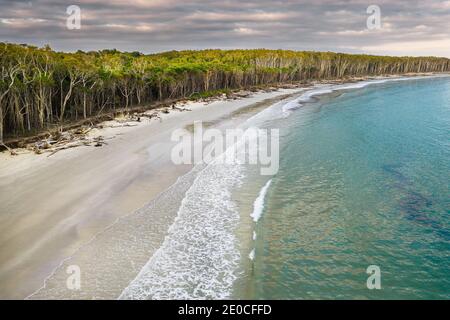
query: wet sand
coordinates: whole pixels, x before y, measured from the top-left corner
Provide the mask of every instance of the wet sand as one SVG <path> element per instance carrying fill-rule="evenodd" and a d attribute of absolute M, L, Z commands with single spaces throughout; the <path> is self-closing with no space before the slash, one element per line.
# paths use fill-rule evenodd
<path fill-rule="evenodd" d="M 191 165 L 174 165 L 170 159 L 170 152 L 175 143 L 169 140 L 173 130 L 191 125 L 195 121 L 215 123 L 220 119 L 231 117 L 239 110 L 249 108 L 255 105 L 258 109 L 290 94 L 294 94 L 301 89 L 282 89 L 277 91 L 255 93 L 251 97 L 230 101 L 217 101 L 207 105 L 203 103 L 190 103 L 187 107 L 193 110 L 188 112 L 174 112 L 162 115 L 162 121 L 156 120 L 129 128 L 109 128 L 100 133 L 106 136 L 116 136 L 101 148 L 82 147 L 61 151 L 50 157 L 46 154 L 39 155 L 25 154 L 13 157 L 4 152 L 0 154 L 0 299 L 22 299 L 37 293 L 29 298 L 115 298 L 131 278 L 139 272 L 141 266 L 157 249 L 174 217 L 173 211 L 179 206 L 178 197 L 166 192 L 164 202 L 171 202 L 172 209 L 146 210 L 146 217 L 137 215 L 129 221 L 125 220 L 140 208 L 144 208 L 162 192 L 174 184 L 178 178 L 193 169 Z M 104 292 L 101 286 L 90 283 L 96 290 L 86 290 L 84 295 L 66 296 L 56 289 L 51 296 L 35 292 L 45 284 L 45 279 L 57 274 L 58 268 L 65 260 L 78 254 L 81 261 L 92 271 L 109 258 L 108 248 L 116 245 L 114 232 L 127 234 L 132 223 L 142 224 L 150 219 L 155 222 L 151 229 L 142 232 L 143 237 L 149 233 L 151 244 L 140 245 L 139 259 L 128 259 L 131 266 L 123 265 L 130 273 L 121 280 L 119 274 L 110 275 L 114 279 L 120 279 Z M 91 283 L 96 281 L 95 272 L 91 272 Z M 93 241 L 99 234 L 103 235 L 98 242 Z M 120 251 L 125 260 L 128 253 Z M 118 250 L 125 249 L 122 243 Z M 110 280 L 107 276 L 104 281 Z"/>

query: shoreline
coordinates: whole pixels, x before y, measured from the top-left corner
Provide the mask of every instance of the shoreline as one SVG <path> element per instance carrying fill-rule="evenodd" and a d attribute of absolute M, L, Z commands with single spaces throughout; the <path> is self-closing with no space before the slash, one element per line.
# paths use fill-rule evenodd
<path fill-rule="evenodd" d="M 408 136 L 398 135 L 396 144 L 387 158 L 381 157 L 370 164 L 365 162 L 366 154 L 380 154 L 378 148 L 387 146 L 382 140 L 376 147 L 376 138 L 359 140 L 359 136 L 374 137 L 370 132 L 393 128 L 410 113 L 427 112 L 428 106 L 439 105 L 441 97 L 439 93 L 448 88 L 448 75 L 442 77 L 407 79 L 400 79 L 367 86 L 363 89 L 342 91 L 338 89 L 321 95 L 309 100 L 303 99 L 299 100 L 304 106 L 291 115 L 291 119 L 284 122 L 285 126 L 294 125 L 286 133 L 285 150 L 288 150 L 283 157 L 285 164 L 274 180 L 276 186 L 268 193 L 272 195 L 264 204 L 268 207 L 265 218 L 260 225 L 252 223 L 251 216 L 254 212 L 254 203 L 269 178 L 263 179 L 257 174 L 247 173 L 242 189 L 236 192 L 236 199 L 241 211 L 241 219 L 247 219 L 247 225 L 240 226 L 239 235 L 239 244 L 242 248 L 241 253 L 243 268 L 246 272 L 241 276 L 242 280 L 237 282 L 231 299 L 261 299 L 277 297 L 283 299 L 303 299 L 307 298 L 334 299 L 340 291 L 340 278 L 334 279 L 337 291 L 332 294 L 327 292 L 327 287 L 315 290 L 314 286 L 327 278 L 328 248 L 320 241 L 339 242 L 339 237 L 331 236 L 336 228 L 326 228 L 327 222 L 338 214 L 338 223 L 350 212 L 354 213 L 353 221 L 358 219 L 360 214 L 359 206 L 346 211 L 353 203 L 352 198 L 338 210 L 334 210 L 333 199 L 336 191 L 336 203 L 340 203 L 345 185 L 344 181 L 353 182 L 354 174 L 352 155 L 357 155 L 362 161 L 356 163 L 369 172 L 360 176 L 362 188 L 366 188 L 366 178 L 374 172 L 378 175 L 376 183 L 381 185 L 392 183 L 406 183 L 402 179 L 407 180 L 409 192 L 420 192 L 422 198 L 432 199 L 436 215 L 440 212 L 439 199 L 445 192 L 445 173 L 439 183 L 428 183 L 437 186 L 436 198 L 430 195 L 429 188 L 422 189 L 423 185 L 411 185 L 422 180 L 413 179 L 421 176 L 420 171 L 408 170 L 411 158 L 405 159 L 398 155 L 395 147 L 403 140 L 413 151 L 416 146 L 413 129 L 411 141 Z M 407 215 L 413 211 L 425 219 L 439 219 L 439 216 L 428 216 L 422 207 L 409 207 L 410 212 L 397 209 L 402 197 L 393 196 L 390 212 L 380 217 L 378 212 L 383 212 L 385 196 L 378 194 L 381 198 L 368 206 L 368 210 L 381 222 L 398 220 L 400 227 L 416 219 Z M 382 121 L 373 121 L 371 116 L 376 113 L 383 119 L 389 118 L 391 109 L 394 114 L 399 108 L 403 112 L 402 116 L 384 126 Z M 315 144 L 321 141 L 327 142 L 329 136 L 331 140 L 319 157 L 302 157 L 302 153 L 315 152 Z M 360 278 L 353 286 L 353 294 L 345 296 L 351 299 L 356 295 L 364 299 L 376 297 L 367 292 L 358 292 Z M 409 93 L 414 90 L 420 96 L 414 110 L 408 105 Z M 340 156 L 336 161 L 331 160 L 329 168 L 321 174 L 322 168 L 337 153 L 349 154 L 344 162 Z M 437 238 L 447 236 L 442 233 L 444 221 L 442 227 L 430 228 L 426 233 L 428 237 L 435 233 Z M 325 183 L 340 163 L 344 164 L 334 177 L 343 184 Z M 355 201 L 365 204 L 375 192 L 375 188 L 368 188 L 367 197 L 356 197 Z M 346 139 L 349 133 L 354 135 L 346 141 L 351 151 L 347 151 L 341 147 L 332 149 Z M 387 293 L 392 299 L 402 295 L 398 287 Z M 251 233 L 256 230 L 260 242 L 252 244 Z M 313 274 L 319 264 L 325 271 L 318 277 Z M 349 273 L 358 272 L 359 264 L 357 259 Z M 339 125 L 344 118 L 348 118 L 348 132 L 345 125 Z M 445 271 L 445 260 L 435 267 Z M 439 297 L 439 290 L 430 289 L 435 297 Z M 358 147 L 353 149 L 353 136 L 357 139 Z M 339 136 L 339 131 L 344 136 L 337 139 L 331 138 L 335 133 Z M 303 261 L 312 258 L 308 269 Z M 440 281 L 438 277 L 428 276 L 428 281 L 433 280 Z M 435 146 L 441 151 L 444 140 Z M 439 108 L 445 112 L 445 99 Z M 398 250 L 396 257 L 402 256 L 403 248 Z M 414 283 L 410 284 L 408 290 L 416 290 Z M 304 283 L 311 290 L 300 290 Z M 297 165 L 296 158 L 305 163 L 301 166 Z M 364 118 L 368 119 L 364 126 L 359 120 Z M 360 223 L 364 227 L 367 221 L 364 217 Z M 442 134 L 445 129 L 445 117 L 440 116 L 444 123 Z M 403 95 L 404 100 L 396 101 L 397 97 Z M 301 260 L 297 269 L 292 265 Z M 381 236 L 376 238 L 382 242 L 386 239 Z M 382 256 L 383 250 L 373 253 Z M 307 91 L 304 96 L 311 96 L 311 91 Z M 418 122 L 427 117 L 416 117 Z M 384 108 L 384 112 L 379 112 L 378 106 Z M 346 114 L 347 107 L 354 109 Z M 405 189 L 395 191 L 408 193 Z M 417 287 L 426 292 L 426 287 Z M 426 147 L 429 141 L 422 141 Z M 329 201 L 331 205 L 321 206 Z M 301 199 L 297 203 L 295 195 Z M 309 243 L 322 243 L 318 246 Z M 323 248 L 327 253 L 321 255 Z M 339 126 L 335 132 L 333 126 Z M 362 129 L 358 133 L 354 128 Z M 401 125 L 408 126 L 406 121 Z M 303 172 L 295 177 L 298 171 Z M 320 191 L 316 192 L 320 183 Z M 350 122 L 357 123 L 354 127 Z M 390 250 L 387 245 L 384 250 Z M 429 180 L 434 181 L 432 175 Z M 340 245 L 337 251 L 339 256 Z M 423 125 L 428 130 L 429 126 Z M 344 234 L 347 229 L 342 229 Z M 308 254 L 302 253 L 309 250 Z M 383 100 L 387 97 L 391 100 Z M 360 88 L 357 83 L 355 87 Z M 423 88 L 430 90 L 426 92 Z M 414 297 L 414 293 L 409 294 Z"/>
<path fill-rule="evenodd" d="M 230 118 L 233 113 L 248 110 L 248 114 L 269 106 L 279 97 L 292 96 L 309 88 L 299 87 L 295 89 L 282 89 L 270 92 L 259 92 L 250 97 L 229 101 L 215 101 L 209 104 L 201 103 L 191 103 L 187 105 L 193 111 L 162 114 L 162 122 L 143 123 L 133 127 L 105 128 L 89 134 L 100 134 L 108 139 L 109 144 L 100 148 L 81 147 L 59 152 L 50 157 L 28 153 L 13 157 L 4 152 L 0 154 L 0 213 L 9 213 L 0 215 L 0 245 L 3 249 L 0 255 L 0 296 L 4 298 L 24 298 L 37 290 L 48 275 L 60 265 L 64 258 L 69 257 L 116 221 L 136 212 L 169 188 L 191 170 L 192 166 L 176 166 L 170 163 L 169 155 L 171 146 L 169 140 L 171 131 L 198 120 L 216 124 Z M 161 242 L 171 223 L 167 226 L 160 226 L 158 238 Z"/>
<path fill-rule="evenodd" d="M 65 132 L 85 127 L 89 125 L 94 128 L 98 125 L 102 128 L 102 124 L 110 122 L 117 124 L 117 119 L 123 118 L 124 115 L 128 115 L 128 119 L 131 123 L 134 117 L 143 116 L 151 119 L 151 116 L 159 117 L 163 113 L 169 113 L 170 110 L 183 108 L 185 106 L 191 104 L 209 104 L 218 101 L 230 101 L 248 97 L 255 93 L 266 92 L 273 92 L 281 89 L 306 88 L 319 84 L 342 84 L 374 79 L 384 79 L 400 77 L 431 76 L 449 74 L 446 72 L 425 72 L 421 73 L 388 74 L 386 75 L 351 76 L 338 79 L 317 79 L 307 80 L 289 83 L 276 83 L 238 89 L 229 89 L 230 93 L 218 93 L 209 97 L 196 99 L 184 98 L 160 101 L 156 101 L 147 105 L 139 105 L 131 107 L 112 110 L 105 113 L 79 120 L 69 121 L 61 125 L 55 124 L 48 128 L 34 134 L 7 138 L 0 146 L 0 152 L 7 150 L 13 153 L 15 149 L 21 149 L 25 146 L 45 140 L 60 132 Z"/>
<path fill-rule="evenodd" d="M 126 288 L 119 298 L 123 299 L 192 299 L 203 298 L 210 299 L 233 298 L 242 299 L 249 285 L 244 281 L 250 277 L 245 271 L 249 261 L 245 258 L 252 256 L 251 247 L 246 252 L 252 233 L 249 229 L 254 222 L 247 223 L 250 218 L 252 210 L 247 207 L 255 200 L 256 194 L 242 192 L 241 188 L 235 189 L 230 186 L 234 180 L 239 187 L 243 182 L 239 177 L 239 169 L 225 166 L 227 173 L 226 180 L 222 176 L 224 167 L 207 166 L 196 179 L 196 183 L 191 186 L 183 199 L 175 221 L 170 227 L 169 232 L 160 248 L 148 261 L 133 281 Z M 282 100 L 278 106 L 295 104 L 298 100 L 303 102 L 302 97 L 307 96 L 313 92 L 317 94 L 326 93 L 322 85 L 305 91 L 291 99 Z M 216 266 L 210 273 L 205 274 L 199 261 Z M 234 249 L 227 240 L 222 243 L 215 243 L 215 237 L 228 240 L 233 236 L 236 240 Z M 276 117 L 285 115 L 283 109 L 283 114 L 274 115 L 282 110 L 274 105 L 266 109 Z M 268 117 L 265 110 L 252 117 L 252 122 L 261 115 L 260 121 Z M 217 278 L 217 270 L 222 274 L 227 274 L 226 278 L 235 280 L 232 285 L 221 277 Z M 329 90 L 338 90 L 341 86 L 348 89 L 360 87 L 358 83 L 353 85 L 337 86 Z M 217 219 L 217 212 L 222 212 L 222 207 L 226 207 L 230 210 L 221 214 L 222 219 Z M 236 215 L 240 216 L 240 221 L 234 226 L 230 226 Z M 235 202 L 242 199 L 242 194 L 249 196 L 248 201 Z M 224 268 L 224 262 L 217 257 L 222 257 L 226 264 L 237 268 Z M 211 194 L 221 195 L 211 201 Z M 223 229 L 231 228 L 235 231 L 228 231 L 223 234 Z M 236 255 L 240 254 L 240 261 L 236 264 Z M 261 179 L 254 177 L 251 184 Z M 185 279 L 196 279 L 195 284 Z M 361 86 L 371 85 L 369 80 Z M 204 235 L 202 230 L 211 230 Z M 202 288 L 200 295 L 196 288 Z M 210 237 L 211 233 L 215 234 L 214 239 Z M 247 176 L 245 169 L 242 176 Z M 232 200 L 226 195 L 231 194 Z M 205 202 L 206 206 L 198 203 Z M 188 246 L 181 245 L 192 243 Z"/>
<path fill-rule="evenodd" d="M 0 297 L 8 299 L 23 299 L 41 287 L 45 279 L 65 258 L 69 257 L 97 234 L 119 219 L 138 210 L 176 182 L 178 178 L 191 170 L 191 165 L 176 166 L 170 162 L 170 151 L 173 144 L 170 140 L 170 135 L 173 130 L 192 123 L 196 120 L 213 121 L 224 117 L 241 108 L 268 100 L 268 105 L 278 96 L 293 94 L 302 88 L 256 93 L 250 97 L 229 101 L 217 101 L 210 103 L 189 103 L 190 112 L 174 112 L 161 115 L 162 121 L 144 122 L 134 127 L 106 128 L 89 134 L 100 134 L 109 140 L 107 145 L 97 148 L 83 146 L 61 151 L 49 157 L 45 154 L 37 155 L 31 152 L 21 152 L 16 157 L 4 152 L 0 153 L 0 235 L 0 245 L 2 249 L 0 255 Z"/>
<path fill-rule="evenodd" d="M 256 252 L 255 240 L 258 236 L 258 223 L 254 221 L 255 207 L 255 203 L 260 197 L 262 192 L 266 193 L 265 185 L 272 182 L 274 176 L 264 178 L 254 172 L 252 173 L 246 173 L 246 178 L 239 190 L 233 190 L 233 198 L 240 208 L 241 221 L 237 227 L 235 233 L 238 239 L 241 256 L 241 262 L 238 271 L 242 276 L 236 280 L 230 298 L 233 299 L 254 299 L 255 281 L 252 277 L 255 270 L 255 265 L 254 267 Z M 389 80 L 386 82 L 381 82 L 381 84 L 392 82 L 397 83 L 410 80 L 424 80 L 426 77 L 417 76 L 410 79 L 409 77 L 399 77 L 396 79 L 379 79 L 372 81 L 367 81 L 367 85 L 357 86 L 359 85 L 347 87 L 347 83 L 343 84 L 341 88 L 337 87 L 324 91 L 320 88 L 313 88 L 304 92 L 299 97 L 300 108 L 326 103 L 345 93 L 372 86 L 378 84 L 377 80 Z M 431 78 L 449 77 L 450 73 L 449 74 L 436 75 Z M 263 206 L 267 205 L 265 199 Z M 314 94 L 315 91 L 320 91 Z"/>

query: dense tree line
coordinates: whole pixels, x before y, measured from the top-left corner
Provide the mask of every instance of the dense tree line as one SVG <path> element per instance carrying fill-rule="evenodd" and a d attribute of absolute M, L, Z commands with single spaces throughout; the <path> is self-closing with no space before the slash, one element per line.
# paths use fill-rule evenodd
<path fill-rule="evenodd" d="M 55 52 L 48 47 L 40 48 L 24 45 L 0 43 L 0 142 L 6 137 L 35 133 L 54 125 L 102 114 L 116 109 L 148 104 L 155 101 L 190 97 L 196 94 L 218 90 L 233 89 L 262 85 L 293 82 L 314 79 L 331 79 L 355 76 L 398 74 L 413 72 L 450 72 L 450 60 L 445 58 L 427 57 L 394 57 L 344 54 L 328 52 L 300 52 L 280 50 L 215 50 L 168 52 L 158 54 L 144 55 L 138 52 L 124 53 L 114 50 L 69 53 Z"/>

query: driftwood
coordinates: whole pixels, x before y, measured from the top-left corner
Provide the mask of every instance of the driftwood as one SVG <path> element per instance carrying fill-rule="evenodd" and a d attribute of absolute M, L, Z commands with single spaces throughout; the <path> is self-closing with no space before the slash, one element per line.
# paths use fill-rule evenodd
<path fill-rule="evenodd" d="M 162 107 L 153 109 L 151 113 L 147 110 L 136 110 L 132 113 L 124 111 L 114 114 L 121 117 L 119 119 L 109 115 L 103 115 L 102 120 L 113 120 L 116 122 L 110 125 L 106 122 L 99 122 L 98 119 L 92 119 L 85 122 L 81 125 L 75 126 L 71 128 L 65 128 L 61 126 L 52 131 L 49 131 L 38 136 L 33 139 L 19 141 L 15 146 L 20 148 L 24 148 L 37 154 L 48 153 L 48 158 L 60 151 L 83 146 L 89 146 L 100 147 L 108 144 L 102 136 L 92 138 L 88 138 L 88 134 L 94 129 L 132 127 L 138 126 L 138 123 L 142 122 L 143 117 L 149 120 L 156 119 L 162 122 L 161 113 L 169 114 L 171 110 L 176 110 L 181 112 L 192 110 L 185 107 L 179 107 L 175 104 L 168 105 L 166 104 L 161 104 Z M 13 155 L 17 155 L 17 151 L 2 143 L 0 145 L 6 149 Z"/>
<path fill-rule="evenodd" d="M 133 125 L 133 124 L 126 123 L 122 125 L 113 125 L 108 127 L 110 128 L 114 128 L 129 127 L 133 127 L 138 126 L 137 124 Z"/>
<path fill-rule="evenodd" d="M 3 143 L 1 143 L 0 146 L 2 146 L 8 150 L 12 156 L 15 156 L 19 154 L 14 150 L 10 148 Z"/>
<path fill-rule="evenodd" d="M 174 106 L 173 104 L 172 109 L 177 110 L 181 112 L 186 111 L 192 111 L 191 109 L 183 107 L 177 107 L 175 104 Z"/>
<path fill-rule="evenodd" d="M 19 147 L 23 147 L 37 154 L 49 153 L 47 157 L 52 156 L 60 151 L 83 146 L 89 146 L 100 147 L 108 144 L 102 136 L 88 139 L 87 136 L 91 130 L 95 129 L 110 128 L 133 127 L 138 126 L 137 123 L 142 122 L 142 118 L 153 119 L 157 119 L 162 122 L 161 113 L 168 114 L 169 110 L 186 111 L 192 111 L 184 107 L 177 107 L 174 103 L 173 105 L 164 107 L 160 109 L 156 109 L 151 113 L 146 112 L 122 113 L 120 119 L 114 119 L 117 124 L 108 125 L 105 123 L 99 123 L 92 121 L 80 126 L 68 130 L 61 127 L 52 132 L 43 133 L 40 138 L 33 141 L 21 143 Z M 13 155 L 19 154 L 15 150 L 2 143 L 0 147 L 2 146 L 6 149 Z M 136 124 L 131 123 L 136 122 Z"/>
<path fill-rule="evenodd" d="M 46 157 L 49 157 L 53 155 L 62 150 L 83 146 L 89 146 L 100 147 L 104 145 L 107 145 L 107 142 L 103 141 L 106 140 L 101 136 L 95 137 L 97 138 L 87 140 L 87 139 L 80 140 L 78 141 L 74 141 L 70 143 L 64 144 L 53 149 L 47 151 L 51 153 Z"/>
<path fill-rule="evenodd" d="M 84 145 L 83 143 L 78 143 L 76 144 L 68 145 L 61 147 L 58 148 L 53 150 L 47 157 L 49 157 L 53 155 L 62 150 L 64 150 L 77 147 Z"/>

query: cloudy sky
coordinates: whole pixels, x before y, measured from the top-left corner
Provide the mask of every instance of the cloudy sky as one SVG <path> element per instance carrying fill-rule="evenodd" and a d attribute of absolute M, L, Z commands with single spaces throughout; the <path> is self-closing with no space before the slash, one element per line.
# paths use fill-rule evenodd
<path fill-rule="evenodd" d="M 425 0 L 309 0 L 164 0 L 70 0 L 36 0 L 32 1 L 10 0 L 0 0 L 0 41 L 39 45 L 50 44 L 53 49 L 67 51 L 112 48 L 129 51 L 153 52 L 171 50 L 213 48 L 274 48 L 304 50 L 327 50 L 331 51 L 397 55 L 430 55 L 450 57 L 450 0 Z M 81 10 L 81 30 L 69 30 L 66 26 L 67 17 L 66 8 L 71 5 L 78 5 Z M 371 5 L 377 5 L 381 10 L 381 29 L 367 29 L 367 8 Z"/>

